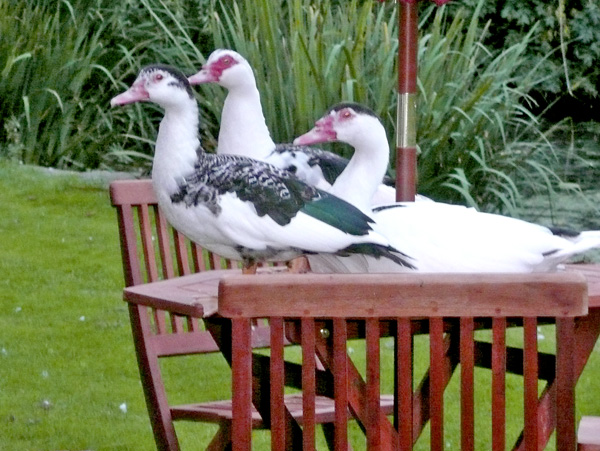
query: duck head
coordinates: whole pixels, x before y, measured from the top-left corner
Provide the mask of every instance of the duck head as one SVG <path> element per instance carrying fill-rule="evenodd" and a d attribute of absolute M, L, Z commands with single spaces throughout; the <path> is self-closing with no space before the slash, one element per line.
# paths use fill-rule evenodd
<path fill-rule="evenodd" d="M 118 106 L 143 101 L 147 101 L 156 103 L 163 107 L 175 106 L 180 104 L 183 99 L 187 100 L 194 99 L 190 85 L 184 74 L 176 68 L 170 66 L 159 64 L 154 64 L 142 68 L 132 86 L 126 91 L 112 98 L 110 102 L 111 106 Z"/>
<path fill-rule="evenodd" d="M 255 85 L 255 80 L 253 71 L 246 59 L 236 52 L 232 50 L 224 49 L 218 49 L 211 53 L 208 59 L 199 72 L 189 77 L 188 80 L 191 85 L 214 82 L 228 89 L 248 84 Z"/>
<path fill-rule="evenodd" d="M 355 147 L 361 143 L 372 134 L 378 132 L 383 129 L 383 125 L 377 115 L 370 109 L 360 104 L 345 102 L 333 106 L 315 123 L 315 127 L 306 133 L 298 137 L 294 141 L 294 145 L 310 145 L 318 143 L 337 141 L 343 142 L 351 145 Z"/>

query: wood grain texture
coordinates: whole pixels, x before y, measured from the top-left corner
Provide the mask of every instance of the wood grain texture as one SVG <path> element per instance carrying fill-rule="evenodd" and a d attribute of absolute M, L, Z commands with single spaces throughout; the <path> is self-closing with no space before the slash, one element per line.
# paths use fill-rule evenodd
<path fill-rule="evenodd" d="M 516 316 L 539 315 L 563 317 L 583 315 L 587 313 L 587 286 L 585 276 L 576 272 L 561 272 L 548 274 L 388 274 L 271 274 L 260 277 L 227 276 L 222 279 L 219 286 L 219 313 L 224 317 L 253 316 L 257 317 L 276 315 L 291 317 L 394 317 L 426 315 L 442 317 L 455 316 L 457 311 L 470 316 Z"/>

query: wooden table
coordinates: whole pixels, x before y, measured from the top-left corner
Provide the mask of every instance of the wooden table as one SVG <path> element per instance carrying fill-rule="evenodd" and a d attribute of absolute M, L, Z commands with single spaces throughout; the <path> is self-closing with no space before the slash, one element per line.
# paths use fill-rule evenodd
<path fill-rule="evenodd" d="M 231 344 L 227 337 L 231 332 L 228 321 L 216 315 L 211 316 L 217 309 L 220 279 L 231 274 L 240 274 L 235 270 L 225 270 L 200 273 L 125 289 L 124 296 L 127 301 L 143 304 L 149 300 L 164 299 L 170 301 L 170 309 L 173 310 L 173 306 L 183 314 L 192 314 L 196 316 L 208 316 L 206 322 L 209 329 L 213 328 L 216 340 L 227 360 L 231 362 Z M 575 328 L 575 341 L 574 372 L 576 381 L 581 374 L 600 334 L 600 265 L 569 265 L 568 271 L 578 271 L 584 274 L 588 281 L 589 314 L 577 318 Z M 556 417 L 551 401 L 556 395 L 553 390 L 554 385 L 550 384 L 542 395 L 538 410 L 537 419 L 540 431 L 538 442 L 541 449 L 547 442 L 554 427 L 552 419 Z M 258 387 L 258 393 L 269 393 L 269 391 Z M 261 412 L 261 403 L 257 403 L 256 408 Z M 252 277 L 269 277 L 261 274 Z M 523 448 L 525 444 L 519 443 L 519 449 Z M 259 364 L 265 364 L 264 358 Z"/>

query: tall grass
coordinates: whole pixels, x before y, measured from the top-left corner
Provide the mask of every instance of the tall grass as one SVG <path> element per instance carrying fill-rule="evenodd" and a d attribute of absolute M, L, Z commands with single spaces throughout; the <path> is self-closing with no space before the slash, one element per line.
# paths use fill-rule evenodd
<path fill-rule="evenodd" d="M 106 132 L 109 121 L 105 106 L 98 100 L 102 97 L 95 88 L 98 84 L 105 85 L 110 78 L 110 71 L 97 63 L 107 51 L 101 39 L 108 23 L 94 13 L 98 10 L 77 8 L 67 0 L 55 2 L 0 2 L 0 26 L 2 33 L 0 44 L 0 68 L 2 72 L 0 79 L 0 117 L 4 118 L 4 126 L 0 132 L 0 154 L 23 162 L 49 166 L 63 166 L 96 167 L 107 142 Z"/>
<path fill-rule="evenodd" d="M 422 16 L 419 52 L 419 97 L 418 140 L 420 149 L 419 168 L 419 191 L 436 199 L 464 203 L 487 209 L 514 213 L 524 194 L 556 191 L 562 189 L 577 191 L 577 184 L 564 184 L 558 172 L 565 158 L 551 143 L 553 128 L 547 128 L 530 110 L 534 100 L 527 93 L 551 76 L 539 74 L 535 67 L 523 76 L 523 68 L 528 66 L 526 51 L 532 40 L 533 30 L 520 41 L 498 53 L 493 53 L 482 44 L 492 24 L 478 22 L 483 0 L 475 10 L 460 8 L 449 18 L 447 8 L 427 9 Z M 383 118 L 391 142 L 395 142 L 397 23 L 395 5 L 353 0 L 342 2 L 300 0 L 267 2 L 213 0 L 213 19 L 209 22 L 216 47 L 231 47 L 244 54 L 254 67 L 267 119 L 277 140 L 284 141 L 306 130 L 327 107 L 342 100 L 356 101 L 368 104 Z M 209 109 L 215 106 L 209 101 L 204 102 Z"/>
<path fill-rule="evenodd" d="M 307 130 L 329 106 L 342 100 L 348 100 L 369 104 L 379 115 L 386 116 L 394 109 L 392 102 L 396 78 L 394 66 L 397 46 L 395 8 L 391 3 L 383 4 L 353 0 L 335 3 L 329 0 L 311 1 L 303 0 L 263 2 L 244 0 L 229 2 L 214 0 L 213 19 L 209 22 L 215 47 L 233 48 L 247 57 L 254 69 L 263 101 L 263 108 L 276 141 L 286 141 Z"/>
<path fill-rule="evenodd" d="M 528 93 L 546 79 L 533 68 L 523 76 L 523 67 L 527 67 L 526 51 L 531 41 L 535 27 L 521 41 L 506 48 L 501 53 L 492 53 L 482 44 L 492 24 L 479 24 L 480 2 L 475 12 L 460 9 L 449 24 L 445 20 L 445 10 L 440 10 L 433 19 L 433 24 L 421 40 L 419 82 L 419 141 L 421 152 L 419 163 L 420 189 L 437 198 L 467 201 L 470 205 L 513 212 L 524 194 L 538 193 L 543 190 L 571 189 L 576 191 L 576 186 L 563 183 L 557 172 L 565 158 L 553 145 L 551 139 L 556 127 L 549 127 L 529 111 L 534 102 Z"/>
<path fill-rule="evenodd" d="M 275 140 L 282 143 L 303 132 L 332 104 L 346 99 L 367 104 L 382 117 L 391 143 L 395 142 L 397 25 L 396 4 L 371 0 L 149 0 L 110 2 L 99 0 L 63 0 L 59 2 L 8 2 L 0 4 L 0 23 L 4 31 L 0 47 L 0 68 L 4 68 L 0 85 L 2 128 L 0 132 L 0 154 L 26 162 L 45 165 L 129 169 L 149 166 L 157 125 L 162 115 L 158 108 L 145 105 L 108 110 L 108 99 L 131 83 L 141 66 L 158 61 L 177 66 L 189 74 L 197 70 L 213 48 L 233 48 L 247 57 L 255 72 L 267 120 Z M 531 113 L 529 91 L 556 74 L 542 74 L 527 64 L 525 52 L 532 39 L 531 33 L 499 53 L 490 51 L 482 44 L 492 24 L 479 22 L 482 0 L 475 10 L 452 4 L 441 9 L 422 4 L 419 56 L 419 191 L 439 200 L 466 203 L 486 209 L 514 212 L 524 195 L 579 189 L 576 184 L 562 183 L 566 157 L 551 144 L 556 127 L 549 127 Z M 209 151 L 215 148 L 219 119 L 225 92 L 221 87 L 204 85 L 197 90 L 201 105 L 203 142 Z M 345 146 L 332 147 L 348 157 L 352 150 Z"/>

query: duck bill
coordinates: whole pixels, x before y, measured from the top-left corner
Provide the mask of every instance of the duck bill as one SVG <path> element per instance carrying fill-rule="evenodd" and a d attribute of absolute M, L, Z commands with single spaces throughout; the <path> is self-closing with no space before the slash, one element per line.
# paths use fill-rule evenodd
<path fill-rule="evenodd" d="M 111 107 L 129 104 L 141 101 L 149 100 L 149 95 L 147 91 L 144 86 L 144 82 L 136 82 L 126 91 L 118 95 L 111 99 L 110 103 Z"/>
<path fill-rule="evenodd" d="M 187 78 L 190 85 L 194 85 L 214 82 L 218 82 L 218 77 L 211 71 L 207 68 L 202 68 L 199 72 Z"/>
<path fill-rule="evenodd" d="M 312 129 L 306 133 L 296 138 L 293 143 L 295 145 L 310 145 L 318 143 L 328 142 L 335 141 L 337 138 L 335 131 L 325 128 L 317 126 Z"/>

